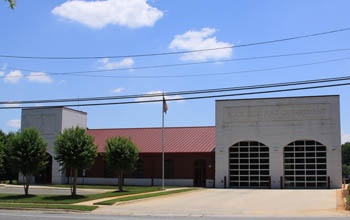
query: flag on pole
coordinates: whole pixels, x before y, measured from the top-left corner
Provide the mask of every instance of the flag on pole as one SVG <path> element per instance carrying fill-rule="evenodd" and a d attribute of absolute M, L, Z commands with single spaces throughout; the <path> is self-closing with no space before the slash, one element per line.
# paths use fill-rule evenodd
<path fill-rule="evenodd" d="M 166 113 L 167 113 L 168 107 L 163 93 L 163 112 Z"/>

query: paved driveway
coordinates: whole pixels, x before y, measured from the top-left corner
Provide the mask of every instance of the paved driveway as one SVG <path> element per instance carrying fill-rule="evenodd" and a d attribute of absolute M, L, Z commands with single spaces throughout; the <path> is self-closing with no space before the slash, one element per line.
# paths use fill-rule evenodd
<path fill-rule="evenodd" d="M 201 190 L 173 195 L 136 201 L 130 203 L 118 204 L 111 206 L 104 206 L 94 211 L 95 213 L 102 214 L 133 215 L 154 215 L 177 216 L 340 216 L 346 213 L 336 212 L 336 190 L 258 190 L 224 189 L 204 189 Z"/>

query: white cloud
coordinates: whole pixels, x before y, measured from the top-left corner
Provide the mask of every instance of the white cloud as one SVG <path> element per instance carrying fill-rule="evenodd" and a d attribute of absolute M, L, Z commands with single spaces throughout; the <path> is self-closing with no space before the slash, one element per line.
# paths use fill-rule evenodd
<path fill-rule="evenodd" d="M 46 73 L 42 72 L 31 72 L 27 77 L 29 81 L 33 82 L 44 83 L 51 83 L 52 81 L 51 77 L 49 77 Z"/>
<path fill-rule="evenodd" d="M 217 41 L 216 37 L 211 36 L 217 31 L 213 28 L 203 28 L 199 31 L 188 31 L 181 35 L 176 35 L 170 44 L 169 48 L 174 50 L 187 51 L 209 49 L 216 48 L 231 47 L 231 48 L 225 49 L 212 50 L 200 52 L 186 53 L 181 56 L 181 60 L 199 61 L 212 60 L 217 60 L 225 58 L 229 58 L 232 57 L 232 48 L 233 45 L 229 43 Z"/>
<path fill-rule="evenodd" d="M 149 91 L 151 92 L 147 92 L 143 97 L 136 98 L 135 101 L 142 102 L 153 101 L 160 100 L 162 99 L 162 95 L 160 95 L 164 92 L 160 91 Z M 183 96 L 177 95 L 173 96 L 169 96 L 165 95 L 165 99 L 168 100 L 173 99 L 177 99 L 177 102 L 182 102 L 184 101 L 182 97 Z M 157 95 L 155 94 L 159 94 L 159 96 L 153 96 L 149 97 L 149 95 Z M 158 102 L 153 102 L 156 103 Z"/>
<path fill-rule="evenodd" d="M 350 142 L 350 134 L 343 133 L 341 139 L 342 139 L 341 142 L 343 144 L 346 142 Z"/>
<path fill-rule="evenodd" d="M 137 28 L 146 26 L 150 27 L 154 25 L 156 21 L 163 16 L 163 12 L 149 5 L 146 0 L 108 0 L 94 1 L 76 0 L 74 1 L 67 1 L 53 9 L 51 13 L 64 18 L 81 23 L 89 27 L 98 29 L 104 27 L 109 24 L 124 26 L 132 28 Z"/>
<path fill-rule="evenodd" d="M 0 72 L 0 77 L 4 76 L 5 73 L 1 71 Z"/>
<path fill-rule="evenodd" d="M 7 83 L 15 84 L 15 83 L 19 82 L 19 80 L 23 78 L 23 75 L 21 71 L 19 70 L 16 70 L 12 71 L 6 75 L 5 74 L 4 81 Z"/>
<path fill-rule="evenodd" d="M 133 66 L 134 62 L 135 61 L 131 58 L 125 58 L 119 61 L 112 61 L 108 58 L 102 58 L 104 59 L 100 59 L 98 62 L 102 64 L 101 69 L 108 70 L 122 68 L 131 68 Z"/>
<path fill-rule="evenodd" d="M 123 91 L 125 89 L 123 88 L 115 88 L 117 89 L 113 89 L 112 92 L 115 93 L 119 93 Z"/>
<path fill-rule="evenodd" d="M 21 120 L 17 119 L 12 119 L 13 120 L 9 120 L 7 123 L 8 126 L 14 128 L 19 129 L 21 126 Z"/>

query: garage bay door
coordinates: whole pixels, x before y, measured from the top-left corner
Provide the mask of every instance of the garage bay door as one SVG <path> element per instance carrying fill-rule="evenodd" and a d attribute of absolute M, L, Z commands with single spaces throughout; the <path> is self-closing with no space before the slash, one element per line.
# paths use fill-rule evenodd
<path fill-rule="evenodd" d="M 229 188 L 270 188 L 270 175 L 269 170 L 270 166 L 269 161 L 269 148 L 263 144 L 255 141 L 243 141 L 237 143 L 230 147 L 229 152 Z"/>
<path fill-rule="evenodd" d="M 310 140 L 298 140 L 287 145 L 284 149 L 284 188 L 328 188 L 327 169 L 327 157 L 326 146 L 316 141 Z"/>

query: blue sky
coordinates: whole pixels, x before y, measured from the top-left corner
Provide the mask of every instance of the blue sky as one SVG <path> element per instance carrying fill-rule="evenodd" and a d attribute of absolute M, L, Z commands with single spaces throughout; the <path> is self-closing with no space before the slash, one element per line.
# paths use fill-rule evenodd
<path fill-rule="evenodd" d="M 230 0 L 210 1 L 129 0 L 77 1 L 18 0 L 15 10 L 10 10 L 5 2 L 0 3 L 0 55 L 58 57 L 87 57 L 122 55 L 163 53 L 232 46 L 232 49 L 162 56 L 128 57 L 113 59 L 59 60 L 43 59 L 19 59 L 0 57 L 0 101 L 70 98 L 138 94 L 217 88 L 347 76 L 349 75 L 350 50 L 327 53 L 241 61 L 219 62 L 226 59 L 236 59 L 263 56 L 350 48 L 350 31 L 346 31 L 314 37 L 248 47 L 234 47 L 239 45 L 305 35 L 350 27 L 349 1 L 345 0 L 324 1 L 320 0 L 266 1 L 234 1 Z M 88 128 L 157 127 L 161 126 L 161 103 L 75 108 L 88 113 Z M 215 124 L 215 98 L 201 100 L 184 100 L 168 102 L 169 109 L 166 118 L 166 126 L 198 126 Z M 341 117 L 342 141 L 350 141 L 350 125 L 349 86 L 259 95 L 241 96 L 237 98 L 252 98 L 340 94 L 341 103 Z M 20 121 L 20 110 L 1 110 L 0 128 L 6 132 L 19 130 Z M 199 62 L 212 62 L 193 65 L 158 68 L 137 69 L 138 67 Z M 86 73 L 82 75 L 62 74 L 51 74 L 81 71 L 110 70 L 120 68 L 125 69 L 106 72 Z M 244 72 L 247 71 L 306 64 L 315 64 L 277 70 Z M 194 74 L 203 76 L 189 77 Z"/>

